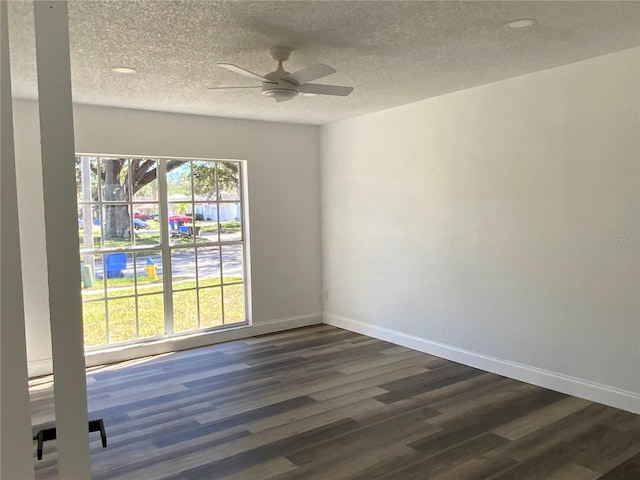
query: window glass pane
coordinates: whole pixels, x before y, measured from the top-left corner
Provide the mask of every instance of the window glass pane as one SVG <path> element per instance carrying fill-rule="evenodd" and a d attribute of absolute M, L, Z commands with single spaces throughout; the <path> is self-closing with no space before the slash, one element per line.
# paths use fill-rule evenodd
<path fill-rule="evenodd" d="M 99 188 L 98 175 L 98 161 L 96 157 L 84 156 L 76 157 L 75 167 L 77 191 L 77 198 L 78 202 L 95 202 L 99 201 L 98 188 Z"/>
<path fill-rule="evenodd" d="M 169 214 L 168 218 L 171 241 L 171 245 L 188 244 L 194 243 L 192 208 L 193 204 L 190 202 L 181 202 L 179 203 L 169 203 Z"/>
<path fill-rule="evenodd" d="M 220 284 L 220 254 L 219 247 L 200 247 L 197 252 L 198 258 L 198 285 L 201 287 L 208 287 Z"/>
<path fill-rule="evenodd" d="M 135 294 L 135 280 L 133 260 L 133 253 L 120 252 L 105 254 L 104 256 L 106 272 L 107 296 L 112 297 L 130 296 Z M 97 284 L 102 283 L 98 279 Z"/>
<path fill-rule="evenodd" d="M 194 161 L 192 164 L 194 191 L 194 198 L 196 201 L 211 200 L 216 200 L 216 162 L 212 161 Z"/>
<path fill-rule="evenodd" d="M 102 194 L 102 201 L 107 202 L 125 202 L 131 200 L 128 171 L 129 173 L 129 161 L 123 158 L 115 159 L 111 159 L 101 158 Z"/>
<path fill-rule="evenodd" d="M 200 325 L 202 328 L 209 327 L 218 326 L 223 324 L 222 310 L 221 287 L 216 287 L 214 288 L 205 288 L 199 290 L 200 314 Z"/>
<path fill-rule="evenodd" d="M 92 207 L 92 214 L 93 228 L 92 226 L 94 247 L 96 249 L 103 247 L 102 239 L 102 226 L 103 228 L 102 210 L 99 204 L 93 204 Z M 83 227 L 84 225 L 84 219 L 83 221 Z"/>
<path fill-rule="evenodd" d="M 85 347 L 88 347 L 105 344 L 107 341 L 105 304 L 104 300 L 98 300 L 96 301 L 85 301 L 83 304 L 83 323 L 84 343 Z"/>
<path fill-rule="evenodd" d="M 78 231 L 80 246 L 81 249 L 93 250 L 101 247 L 101 235 L 99 207 L 97 204 L 84 204 L 79 207 L 78 224 Z"/>
<path fill-rule="evenodd" d="M 148 215 L 138 213 L 134 213 L 133 223 L 134 231 L 134 242 L 136 246 L 145 245 L 160 245 L 161 241 L 161 236 L 160 225 L 158 221 L 153 219 Z"/>
<path fill-rule="evenodd" d="M 220 241 L 238 241 L 242 240 L 241 208 L 240 203 L 234 203 L 220 203 L 218 207 L 219 209 L 219 221 Z"/>
<path fill-rule="evenodd" d="M 155 295 L 140 295 L 137 299 L 138 304 L 139 326 L 139 336 L 142 338 L 161 335 L 165 335 L 164 312 L 164 308 L 163 297 L 160 293 Z"/>
<path fill-rule="evenodd" d="M 105 285 L 104 281 L 105 277 L 104 260 L 104 255 L 95 255 L 94 258 L 93 270 L 94 286 L 94 290 L 99 289 L 100 293 L 104 292 Z M 90 292 L 85 292 L 88 294 L 93 294 Z M 84 258 L 87 259 L 86 255 Z M 106 292 L 104 295 L 106 296 Z"/>
<path fill-rule="evenodd" d="M 157 171 L 158 163 L 156 160 L 148 159 L 131 159 L 131 175 L 133 199 L 134 202 L 147 202 L 152 205 L 159 201 Z M 150 206 L 142 204 L 135 207 L 142 214 L 151 215 L 154 209 Z M 156 208 L 154 213 L 158 213 Z"/>
<path fill-rule="evenodd" d="M 173 292 L 173 310 L 174 330 L 177 332 L 191 330 L 198 328 L 197 294 L 196 290 L 190 290 L 186 291 L 181 291 Z"/>
<path fill-rule="evenodd" d="M 244 284 L 239 284 L 235 285 L 223 286 L 223 299 L 225 324 L 237 323 L 245 321 L 244 302 Z"/>
<path fill-rule="evenodd" d="M 107 301 L 109 326 L 109 342 L 121 342 L 135 339 L 137 336 L 136 311 L 136 303 L 135 298 L 121 298 L 117 299 L 111 299 Z"/>
<path fill-rule="evenodd" d="M 197 240 L 201 242 L 218 242 L 218 224 L 217 219 L 218 215 L 217 204 L 212 202 L 208 203 L 196 203 L 195 206 L 194 221 L 196 229 Z"/>
<path fill-rule="evenodd" d="M 102 298 L 105 296 L 103 277 L 103 255 L 83 255 L 81 258 L 81 270 L 82 296 L 83 300 L 97 299 Z"/>
<path fill-rule="evenodd" d="M 103 239 L 103 246 L 108 248 L 121 247 L 130 247 L 132 244 L 132 222 L 130 210 L 130 206 L 126 205 L 121 205 L 112 204 L 108 205 L 104 205 L 102 217 L 104 224 L 102 225 Z"/>
<path fill-rule="evenodd" d="M 222 246 L 222 262 L 223 284 L 242 282 L 244 277 L 243 262 L 243 246 L 239 244 L 235 245 L 226 245 Z"/>
<path fill-rule="evenodd" d="M 171 202 L 192 202 L 192 196 L 191 165 L 189 161 L 175 160 L 167 161 L 167 188 L 168 200 Z"/>
<path fill-rule="evenodd" d="M 240 164 L 237 162 L 218 162 L 218 169 L 217 173 L 218 185 L 218 200 L 222 201 L 235 200 L 240 200 L 240 178 L 239 174 L 240 170 Z"/>
<path fill-rule="evenodd" d="M 197 275 L 196 272 L 196 257 L 195 250 L 191 248 L 186 249 L 174 249 L 171 253 L 171 263 L 173 290 L 177 290 L 195 288 Z"/>
<path fill-rule="evenodd" d="M 138 295 L 145 294 L 162 292 L 163 288 L 162 277 L 163 273 L 162 264 L 162 255 L 160 250 L 154 251 L 137 252 L 135 255 L 135 269 L 137 281 L 137 288 L 136 292 Z"/>

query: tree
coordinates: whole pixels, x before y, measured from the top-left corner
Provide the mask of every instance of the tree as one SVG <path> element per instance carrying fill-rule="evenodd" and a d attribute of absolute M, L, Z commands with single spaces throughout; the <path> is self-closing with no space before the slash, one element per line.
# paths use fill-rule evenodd
<path fill-rule="evenodd" d="M 193 162 L 192 169 L 194 188 L 195 192 L 203 194 L 210 192 L 210 199 L 218 199 L 219 191 L 225 191 L 229 193 L 237 193 L 239 190 L 239 164 L 235 162 L 217 162 L 217 170 L 208 162 Z M 216 174 L 217 176 L 217 189 L 216 186 Z"/>

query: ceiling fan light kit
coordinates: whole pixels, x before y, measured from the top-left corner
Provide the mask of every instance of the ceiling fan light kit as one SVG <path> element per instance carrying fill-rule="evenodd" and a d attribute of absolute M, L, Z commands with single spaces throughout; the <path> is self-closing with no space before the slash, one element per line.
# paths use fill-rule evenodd
<path fill-rule="evenodd" d="M 533 18 L 521 18 L 519 19 L 515 19 L 508 22 L 506 26 L 512 29 L 529 28 L 533 27 L 537 25 L 537 21 Z"/>
<path fill-rule="evenodd" d="M 112 67 L 111 70 L 112 71 L 116 73 L 125 74 L 134 74 L 138 72 L 133 68 L 131 67 L 116 66 L 118 67 Z"/>
<path fill-rule="evenodd" d="M 279 86 L 275 87 L 263 87 L 262 94 L 267 97 L 272 98 L 279 102 L 290 100 L 297 96 L 298 92 L 293 89 L 282 88 Z"/>
<path fill-rule="evenodd" d="M 271 57 L 279 63 L 277 69 L 263 76 L 255 73 L 233 64 L 227 63 L 220 63 L 216 65 L 250 78 L 261 81 L 261 87 L 212 87 L 208 89 L 253 88 L 261 88 L 264 96 L 275 99 L 277 103 L 291 100 L 300 94 L 304 96 L 326 95 L 335 96 L 347 96 L 353 91 L 353 87 L 315 84 L 309 82 L 329 75 L 337 71 L 331 67 L 323 64 L 316 64 L 293 73 L 286 72 L 282 64 L 289 59 L 292 49 L 284 46 L 270 48 Z"/>

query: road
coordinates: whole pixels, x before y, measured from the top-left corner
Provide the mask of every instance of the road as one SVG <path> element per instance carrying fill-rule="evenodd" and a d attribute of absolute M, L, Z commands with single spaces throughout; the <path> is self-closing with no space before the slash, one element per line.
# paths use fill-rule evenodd
<path fill-rule="evenodd" d="M 220 262 L 220 255 L 218 247 L 198 247 L 197 269 L 200 279 L 219 278 L 221 263 L 224 276 L 244 276 L 242 249 L 242 245 L 224 245 L 222 249 L 222 262 Z M 196 254 L 193 247 L 172 249 L 172 276 L 183 280 L 196 278 Z M 147 276 L 146 268 L 149 257 L 156 266 L 158 276 L 163 275 L 162 259 L 159 250 L 154 250 L 150 256 L 149 251 L 137 253 L 137 262 L 138 276 Z M 134 266 L 130 254 L 128 254 L 126 268 L 121 272 L 125 277 L 134 277 Z M 95 279 L 103 278 L 103 267 L 100 255 L 96 255 L 95 268 Z"/>

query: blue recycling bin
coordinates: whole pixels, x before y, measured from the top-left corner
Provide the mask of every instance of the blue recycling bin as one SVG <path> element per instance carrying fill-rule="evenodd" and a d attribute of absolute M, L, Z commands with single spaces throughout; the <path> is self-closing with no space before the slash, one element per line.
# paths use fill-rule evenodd
<path fill-rule="evenodd" d="M 105 255 L 105 259 L 107 278 L 118 278 L 123 276 L 122 271 L 126 268 L 127 260 L 126 253 L 115 253 Z"/>

